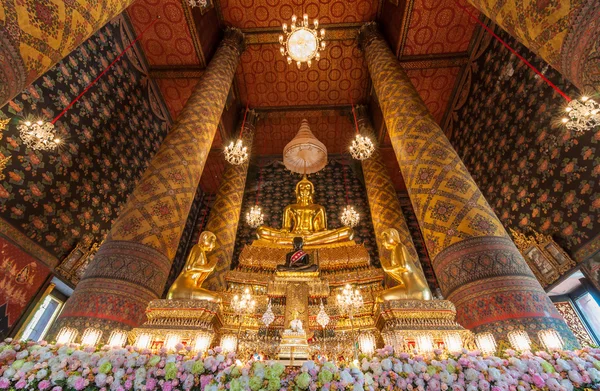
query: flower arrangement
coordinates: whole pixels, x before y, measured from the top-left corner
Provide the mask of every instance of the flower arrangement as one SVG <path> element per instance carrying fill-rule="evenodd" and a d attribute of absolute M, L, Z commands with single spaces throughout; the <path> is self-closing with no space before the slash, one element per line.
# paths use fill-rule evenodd
<path fill-rule="evenodd" d="M 587 349 L 572 351 L 525 353 L 521 354 L 508 350 L 505 357 L 483 356 L 478 352 L 464 352 L 456 356 L 437 351 L 427 357 L 402 353 L 394 355 L 390 347 L 378 350 L 374 357 L 352 362 L 307 361 L 299 368 L 287 368 L 279 362 L 250 360 L 244 363 L 236 359 L 233 353 L 226 354 L 218 347 L 210 350 L 204 355 L 195 354 L 181 345 L 177 346 L 178 353 L 169 353 L 163 350 L 157 353 L 133 348 L 100 348 L 13 341 L 9 339 L 0 344 L 0 390 L 79 391 L 139 390 L 156 391 L 190 390 L 195 391 L 362 391 L 423 390 L 439 391 L 512 390 L 516 391 L 535 390 L 564 391 L 595 389 L 600 388 L 600 349 Z"/>

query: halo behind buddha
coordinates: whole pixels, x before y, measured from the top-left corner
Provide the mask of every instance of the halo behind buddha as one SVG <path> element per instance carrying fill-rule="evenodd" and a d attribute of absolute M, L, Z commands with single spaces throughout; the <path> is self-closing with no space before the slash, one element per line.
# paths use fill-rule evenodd
<path fill-rule="evenodd" d="M 311 131 L 307 120 L 304 118 L 297 134 L 285 147 L 283 153 L 283 161 L 286 168 L 293 172 L 303 174 L 311 174 L 319 171 L 325 167 L 327 163 L 327 150 L 324 144 L 317 139 Z"/>

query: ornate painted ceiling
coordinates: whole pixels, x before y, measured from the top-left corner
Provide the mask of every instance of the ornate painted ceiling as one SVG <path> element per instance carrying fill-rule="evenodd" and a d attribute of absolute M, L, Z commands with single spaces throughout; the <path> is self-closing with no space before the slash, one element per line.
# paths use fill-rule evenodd
<path fill-rule="evenodd" d="M 468 59 L 468 50 L 476 26 L 455 3 L 468 4 L 464 0 L 215 0 L 206 9 L 190 8 L 185 0 L 138 0 L 126 10 L 137 32 L 143 31 L 156 17 L 161 17 L 141 39 L 150 67 L 150 76 L 156 80 L 172 117 L 176 119 L 220 41 L 222 26 L 234 26 L 242 29 L 246 35 L 248 46 L 240 61 L 231 93 L 232 105 L 224 116 L 201 182 L 203 190 L 214 193 L 218 185 L 218 179 L 225 167 L 222 155 L 222 140 L 228 141 L 230 134 L 235 134 L 240 109 L 248 103 L 251 108 L 264 112 L 257 126 L 257 146 L 268 136 L 267 148 L 254 148 L 257 154 L 279 154 L 295 134 L 302 117 L 307 117 L 316 136 L 325 143 L 331 153 L 344 153 L 354 131 L 349 112 L 350 103 L 369 104 L 383 153 L 398 191 L 404 188 L 382 119 L 377 119 L 377 104 L 372 102 L 372 91 L 366 63 L 356 44 L 356 31 L 364 22 L 378 21 L 386 37 L 430 111 L 438 122 L 442 123 L 457 80 Z M 305 12 L 311 19 L 318 18 L 327 31 L 327 48 L 321 61 L 308 69 L 299 70 L 293 65 L 288 65 L 279 53 L 278 37 L 281 24 Z"/>

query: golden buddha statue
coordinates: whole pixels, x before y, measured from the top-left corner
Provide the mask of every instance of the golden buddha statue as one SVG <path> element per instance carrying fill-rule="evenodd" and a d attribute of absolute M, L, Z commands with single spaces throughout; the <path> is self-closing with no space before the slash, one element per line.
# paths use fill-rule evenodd
<path fill-rule="evenodd" d="M 305 245 L 320 245 L 352 240 L 354 233 L 352 228 L 347 227 L 331 230 L 327 230 L 327 218 L 325 209 L 323 206 L 313 203 L 314 185 L 305 176 L 297 184 L 295 188 L 297 202 L 286 207 L 284 211 L 283 222 L 283 226 L 281 230 L 276 229 L 265 226 L 258 227 L 257 232 L 257 238 L 281 245 L 292 245 L 295 237 L 302 237 Z"/>
<path fill-rule="evenodd" d="M 425 300 L 431 300 L 432 295 L 424 275 L 416 260 L 410 255 L 407 249 L 401 242 L 399 234 L 395 228 L 390 228 L 383 231 L 382 236 L 383 244 L 385 248 L 391 251 L 391 255 L 389 260 L 385 257 L 381 257 L 381 262 L 383 270 L 391 277 L 398 282 L 397 286 L 390 288 L 380 293 L 377 298 L 377 302 L 406 299 Z"/>
<path fill-rule="evenodd" d="M 198 245 L 193 246 L 182 271 L 169 290 L 167 295 L 167 299 L 186 299 L 203 300 L 219 302 L 221 298 L 214 292 L 201 288 L 202 283 L 213 271 L 218 260 L 216 258 L 209 263 L 206 254 L 214 249 L 216 240 L 216 236 L 210 231 L 205 231 L 200 234 Z"/>

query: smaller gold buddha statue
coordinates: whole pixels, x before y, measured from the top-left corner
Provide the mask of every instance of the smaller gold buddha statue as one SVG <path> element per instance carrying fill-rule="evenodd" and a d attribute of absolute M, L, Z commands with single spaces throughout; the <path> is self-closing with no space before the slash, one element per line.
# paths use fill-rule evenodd
<path fill-rule="evenodd" d="M 297 200 L 295 204 L 288 205 L 284 210 L 283 225 L 281 230 L 264 226 L 257 227 L 257 238 L 280 245 L 293 245 L 293 241 L 295 237 L 302 237 L 305 246 L 320 245 L 352 240 L 354 233 L 352 228 L 346 227 L 330 230 L 327 227 L 327 215 L 324 207 L 313 202 L 314 186 L 305 176 L 297 184 L 295 190 Z"/>
<path fill-rule="evenodd" d="M 380 293 L 377 298 L 377 302 L 406 299 L 423 300 L 431 300 L 432 295 L 424 275 L 421 269 L 406 248 L 401 242 L 399 234 L 397 230 L 392 227 L 383 231 L 382 236 L 383 244 L 386 249 L 391 251 L 390 260 L 382 256 L 381 261 L 383 270 L 399 284 Z"/>
<path fill-rule="evenodd" d="M 182 271 L 169 290 L 167 295 L 167 299 L 182 299 L 205 300 L 209 301 L 220 302 L 220 297 L 214 292 L 201 288 L 202 283 L 213 271 L 218 260 L 217 258 L 209 263 L 206 254 L 214 249 L 216 241 L 216 237 L 211 231 L 205 231 L 200 234 L 198 245 L 193 246 Z"/>

